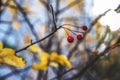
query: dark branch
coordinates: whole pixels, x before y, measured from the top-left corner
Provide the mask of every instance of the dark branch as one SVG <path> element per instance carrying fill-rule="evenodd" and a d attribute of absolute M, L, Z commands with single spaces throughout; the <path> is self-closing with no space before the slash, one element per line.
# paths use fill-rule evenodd
<path fill-rule="evenodd" d="M 57 28 L 56 21 L 56 20 L 54 11 L 52 5 L 50 5 L 50 7 L 53 19 L 53 23 L 56 31 Z"/>
<path fill-rule="evenodd" d="M 65 11 L 69 10 L 70 8 L 76 5 L 80 3 L 82 1 L 78 0 L 76 0 L 74 1 L 65 7 L 60 10 L 56 12 L 56 15 L 58 15 L 64 12 Z M 70 7 L 70 6 L 71 6 L 71 7 Z"/>
<path fill-rule="evenodd" d="M 72 68 L 68 70 L 62 73 L 62 74 L 55 77 L 49 80 L 54 80 L 59 78 L 71 71 L 76 69 L 77 68 Z"/>
<path fill-rule="evenodd" d="M 13 0 L 14 2 L 17 6 L 17 7 L 22 14 L 26 22 L 30 28 L 32 32 L 36 39 L 37 41 L 39 38 L 35 31 L 34 32 L 34 27 L 32 23 L 31 25 L 31 23 L 27 16 L 26 12 L 23 11 L 25 10 L 21 7 L 22 6 L 18 4 L 16 0 Z"/>
<path fill-rule="evenodd" d="M 20 70 L 18 69 L 11 72 L 6 75 L 5 75 L 1 77 L 0 76 L 0 80 L 5 80 L 6 78 L 16 74 L 21 74 L 19 73 L 24 72 L 30 69 L 32 67 L 30 66 L 29 66 L 24 69 Z"/>
<path fill-rule="evenodd" d="M 34 42 L 27 46 L 19 50 L 15 51 L 17 53 L 27 49 L 27 48 L 31 46 L 44 40 L 53 35 L 56 31 L 62 27 L 63 26 L 59 26 L 58 28 L 48 35 L 41 39 L 35 42 Z"/>
<path fill-rule="evenodd" d="M 77 49 L 79 44 L 84 40 L 87 35 L 92 29 L 93 27 L 97 22 L 98 21 L 110 11 L 110 9 L 107 10 L 96 18 L 94 18 L 96 19 L 91 22 L 89 30 L 87 31 L 82 40 L 77 42 L 74 47 L 75 48 L 71 49 L 69 53 L 72 53 Z M 68 57 L 70 59 L 72 55 L 73 54 L 69 54 Z"/>
<path fill-rule="evenodd" d="M 120 43 L 116 43 L 114 44 L 109 47 L 108 47 L 102 52 L 98 55 L 96 55 L 96 57 L 92 60 L 80 71 L 72 77 L 66 80 L 72 80 L 82 76 L 90 67 L 94 65 L 99 58 L 109 52 L 113 49 L 120 46 Z"/>

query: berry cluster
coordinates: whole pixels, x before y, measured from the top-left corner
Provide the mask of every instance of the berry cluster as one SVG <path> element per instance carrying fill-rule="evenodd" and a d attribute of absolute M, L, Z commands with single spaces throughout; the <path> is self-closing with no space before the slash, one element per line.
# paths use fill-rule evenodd
<path fill-rule="evenodd" d="M 79 40 L 83 39 L 83 32 L 81 32 L 77 34 L 76 35 L 77 40 Z M 72 43 L 74 40 L 73 36 L 69 35 L 68 34 L 67 41 L 70 43 Z M 89 28 L 85 25 L 79 28 L 82 28 L 82 30 L 87 31 L 88 29 Z M 70 31 L 73 33 L 73 30 Z"/>

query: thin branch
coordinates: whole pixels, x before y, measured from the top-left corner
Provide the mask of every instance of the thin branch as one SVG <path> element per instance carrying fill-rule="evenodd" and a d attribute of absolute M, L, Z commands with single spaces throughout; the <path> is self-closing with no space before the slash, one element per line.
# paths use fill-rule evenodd
<path fill-rule="evenodd" d="M 55 15 L 53 8 L 53 6 L 51 4 L 50 7 L 53 19 L 53 23 L 56 31 L 57 28 Z"/>
<path fill-rule="evenodd" d="M 59 26 L 58 28 L 46 36 L 39 40 L 35 42 L 34 42 L 27 46 L 19 50 L 15 51 L 17 53 L 27 49 L 27 48 L 31 46 L 44 40 L 51 36 L 56 32 L 58 31 L 56 30 L 58 30 L 63 26 Z"/>
<path fill-rule="evenodd" d="M 115 43 L 117 44 L 114 44 L 111 46 L 107 48 L 106 48 L 104 52 L 100 53 L 100 55 L 97 55 L 90 63 L 86 65 L 87 66 L 83 68 L 78 74 L 73 77 L 69 79 L 66 80 L 72 80 L 70 79 L 76 78 L 80 76 L 82 76 L 82 73 L 83 75 L 86 71 L 88 69 L 100 58 L 98 57 L 105 55 L 105 53 L 106 53 L 115 48 L 119 46 L 120 46 L 120 43 Z M 25 69 L 21 70 L 15 70 L 11 72 L 4 76 L 0 77 L 0 80 L 3 80 L 7 77 L 14 75 L 16 72 L 18 74 L 25 71 L 30 69 L 32 67 L 30 66 L 26 67 Z M 60 77 L 61 77 L 71 71 L 76 69 L 77 68 L 73 68 L 71 69 L 70 69 L 66 71 L 62 74 L 55 77 L 49 80 L 54 80 Z"/>
<path fill-rule="evenodd" d="M 120 42 L 118 43 L 116 43 L 111 46 L 106 48 L 103 53 L 99 54 L 102 56 L 109 52 L 113 49 L 120 46 Z"/>
<path fill-rule="evenodd" d="M 32 25 L 31 23 L 27 16 L 26 12 L 23 11 L 25 10 L 21 7 L 22 6 L 18 4 L 16 0 L 13 0 L 19 10 L 22 14 L 26 22 L 30 28 L 32 32 L 36 39 L 37 41 L 39 38 L 35 31 L 33 31 L 34 29 L 33 23 Z"/>
<path fill-rule="evenodd" d="M 98 55 L 98 56 L 93 59 L 95 60 L 93 60 L 82 69 L 79 73 L 80 74 L 82 74 L 90 67 L 99 59 L 100 55 Z M 100 15 L 93 21 L 92 20 L 91 26 L 93 27 L 99 19 L 100 19 L 104 16 L 105 16 L 106 13 L 110 11 L 110 9 L 108 9 L 108 10 L 104 12 L 104 13 Z M 120 42 L 119 44 L 115 44 L 110 47 L 105 50 L 108 51 L 109 51 L 114 48 L 120 46 Z M 70 53 L 74 52 L 77 48 L 78 45 L 80 45 L 78 44 L 84 40 L 85 39 L 80 40 L 82 41 L 77 42 L 75 46 L 70 52 Z M 52 80 L 56 79 L 56 78 L 64 76 L 64 75 L 73 70 L 74 69 L 70 70 L 69 70 L 64 73 L 61 75 L 59 75 L 51 79 Z M 89 33 L 92 28 L 90 29 L 89 29 L 85 35 L 85 36 Z M 73 55 L 69 54 L 71 55 L 68 55 L 69 60 L 70 58 L 70 57 Z M 71 78 L 67 80 L 73 80 Z M 105 54 L 107 52 L 102 52 Z M 65 25 L 63 24 L 62 26 L 65 26 L 66 24 Z M 68 23 L 67 25 L 69 25 Z M 84 38 L 86 37 L 82 37 Z M 74 25 L 73 24 L 73 26 L 74 26 Z M 102 55 L 103 55 L 103 54 L 102 53 Z M 78 76 L 78 75 L 77 74 L 77 76 Z M 74 76 L 74 78 L 75 78 L 75 77 Z"/>
<path fill-rule="evenodd" d="M 2 5 L 2 0 L 0 0 L 0 11 L 1 9 L 1 8 L 3 4 Z"/>
<path fill-rule="evenodd" d="M 2 0 L 0 0 L 0 19 L 1 21 L 1 16 L 4 11 L 6 6 L 7 6 L 8 0 L 7 0 L 3 5 Z"/>
<path fill-rule="evenodd" d="M 98 16 L 95 20 L 91 22 L 90 27 L 91 28 L 87 31 L 90 32 L 94 25 L 104 16 L 110 11 L 112 10 L 110 9 L 107 10 L 103 13 Z"/>
<path fill-rule="evenodd" d="M 77 49 L 79 44 L 84 40 L 87 35 L 92 29 L 93 27 L 97 22 L 98 21 L 110 11 L 112 9 L 109 9 L 107 10 L 96 18 L 94 18 L 96 19 L 91 22 L 89 30 L 85 33 L 83 39 L 82 40 L 77 42 L 72 50 L 71 49 L 69 53 L 71 54 L 68 55 L 68 59 L 70 59 L 72 55 L 73 52 L 77 50 L 75 49 Z"/>
<path fill-rule="evenodd" d="M 79 28 L 83 28 L 82 27 L 71 24 L 64 24 L 61 26 L 67 26 Z"/>
<path fill-rule="evenodd" d="M 59 10 L 60 4 L 60 0 L 56 0 L 56 12 L 60 11 Z"/>
<path fill-rule="evenodd" d="M 76 68 L 72 68 L 68 70 L 62 73 L 62 74 L 55 77 L 49 80 L 54 80 L 59 78 L 73 70 L 77 69 Z"/>
<path fill-rule="evenodd" d="M 99 58 L 107 53 L 113 49 L 120 46 L 120 43 L 116 43 L 112 45 L 113 46 L 108 47 L 102 52 L 98 55 L 91 61 L 78 73 L 72 77 L 68 79 L 65 80 L 72 80 L 78 77 L 81 77 L 94 63 L 95 65 L 95 63 Z M 58 78 L 63 76 L 73 70 L 77 69 L 78 68 L 73 68 L 71 69 L 70 69 L 66 71 L 62 74 L 55 77 L 49 80 L 54 80 Z"/>
<path fill-rule="evenodd" d="M 74 1 L 65 7 L 60 10 L 56 12 L 56 15 L 58 15 L 64 12 L 65 11 L 69 10 L 69 9 L 74 6 L 75 6 L 81 2 L 80 0 L 76 0 Z M 71 7 L 70 7 L 70 6 L 71 6 Z"/>
<path fill-rule="evenodd" d="M 108 47 L 102 52 L 98 55 L 96 55 L 96 57 L 92 60 L 80 71 L 72 77 L 66 80 L 72 80 L 82 76 L 90 67 L 94 65 L 99 58 L 109 52 L 113 49 L 120 46 L 120 43 L 116 43 L 114 44 L 109 47 Z"/>
<path fill-rule="evenodd" d="M 107 35 L 108 29 L 109 28 L 107 28 L 103 35 L 98 42 L 95 48 L 95 50 L 97 50 L 103 42 Z"/>
<path fill-rule="evenodd" d="M 8 77 L 16 74 L 21 74 L 19 73 L 24 72 L 30 69 L 32 67 L 30 66 L 29 66 L 24 69 L 18 70 L 20 69 L 15 70 L 11 72 L 6 75 L 0 77 L 0 80 L 4 80 Z"/>
<path fill-rule="evenodd" d="M 64 27 L 62 27 L 62 28 L 67 30 L 71 32 L 83 33 L 85 32 L 81 31 L 71 29 Z M 75 33 L 75 35 L 76 35 L 76 34 Z"/>
<path fill-rule="evenodd" d="M 40 3 L 44 4 L 44 5 L 49 12 L 50 12 L 50 10 L 49 7 L 50 9 L 48 2 L 49 4 L 49 0 L 45 1 L 46 0 L 39 0 Z"/>

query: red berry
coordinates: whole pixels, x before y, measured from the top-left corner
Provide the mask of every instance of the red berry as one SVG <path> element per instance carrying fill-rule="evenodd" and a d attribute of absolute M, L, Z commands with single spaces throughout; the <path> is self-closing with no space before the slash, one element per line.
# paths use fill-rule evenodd
<path fill-rule="evenodd" d="M 74 39 L 72 36 L 68 36 L 67 39 L 67 41 L 71 43 L 72 41 L 73 43 Z"/>
<path fill-rule="evenodd" d="M 84 37 L 83 36 L 82 34 L 77 34 L 77 39 L 80 40 Z"/>
<path fill-rule="evenodd" d="M 82 29 L 86 31 L 88 28 L 85 24 L 83 27 L 82 25 Z"/>

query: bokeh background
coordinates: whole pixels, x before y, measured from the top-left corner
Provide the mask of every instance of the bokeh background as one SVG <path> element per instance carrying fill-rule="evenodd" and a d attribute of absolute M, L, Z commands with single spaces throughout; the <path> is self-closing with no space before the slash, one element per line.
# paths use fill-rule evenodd
<path fill-rule="evenodd" d="M 68 70 L 65 66 L 61 66 L 56 69 L 49 67 L 47 71 L 38 71 L 34 70 L 30 67 L 29 66 L 35 62 L 36 58 L 37 57 L 28 50 L 25 50 L 18 53 L 16 55 L 23 57 L 26 62 L 26 67 L 25 69 L 21 69 L 6 65 L 2 64 L 0 64 L 0 80 L 52 80 L 50 79 L 57 80 L 67 80 L 75 74 L 79 73 L 95 56 L 97 54 L 101 54 L 99 53 L 104 52 L 105 48 L 108 47 L 117 42 L 119 42 L 120 38 L 120 13 L 115 11 L 119 5 L 120 4 L 120 0 L 15 0 L 22 8 L 22 10 L 18 8 L 16 2 L 15 4 L 13 0 L 1 0 L 0 2 L 2 3 L 0 7 L 0 41 L 4 42 L 4 47 L 14 48 L 12 49 L 18 50 L 26 46 L 25 43 L 26 36 L 30 36 L 28 37 L 31 38 L 32 42 L 34 42 L 41 39 L 52 32 L 54 30 L 54 26 L 52 16 L 49 5 L 51 4 L 53 7 L 56 20 L 57 27 L 58 27 L 64 24 L 67 24 L 79 26 L 87 25 L 88 26 L 88 30 L 86 34 L 83 39 L 84 40 L 78 41 L 76 38 L 73 43 L 68 43 L 67 38 L 68 35 L 66 33 L 63 29 L 58 30 L 55 34 L 45 40 L 38 43 L 36 44 L 45 51 L 49 53 L 54 52 L 52 51 L 66 55 L 72 63 L 73 67 L 77 67 L 76 69 L 69 72 L 58 79 L 52 79 L 56 76 L 60 75 L 64 72 Z M 83 75 L 72 80 L 119 80 L 120 78 L 120 47 L 116 47 L 118 48 L 113 49 L 102 56 L 91 66 L 89 66 L 89 69 L 85 70 Z M 92 24 L 95 19 L 96 19 L 108 9 L 112 10 L 105 14 L 107 15 L 103 15 L 93 24 Z M 71 29 L 81 31 L 81 29 L 75 27 L 65 26 Z M 75 39 L 75 34 L 67 33 L 74 36 Z"/>

